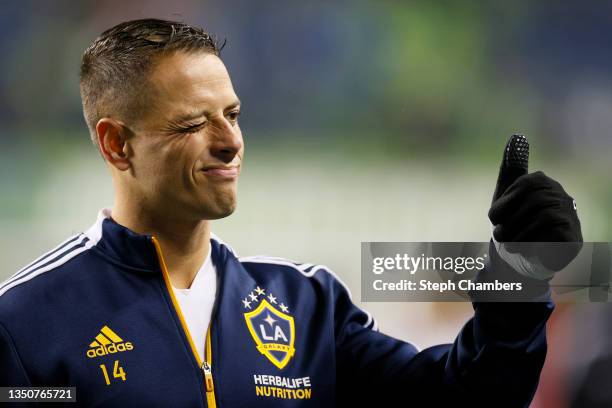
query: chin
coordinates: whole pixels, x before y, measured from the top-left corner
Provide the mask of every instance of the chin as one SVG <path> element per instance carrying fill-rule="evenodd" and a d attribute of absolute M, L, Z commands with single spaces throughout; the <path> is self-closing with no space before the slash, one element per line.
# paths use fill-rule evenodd
<path fill-rule="evenodd" d="M 212 220 L 224 218 L 232 214 L 235 210 L 237 206 L 236 200 L 232 200 L 227 202 L 219 202 L 214 204 L 217 204 L 213 206 L 207 205 L 200 210 L 203 216 L 202 218 Z"/>
<path fill-rule="evenodd" d="M 227 217 L 231 215 L 235 210 L 236 206 L 232 206 L 231 208 L 225 209 L 226 210 L 218 213 L 217 213 L 215 217 L 210 219 L 219 219 Z"/>

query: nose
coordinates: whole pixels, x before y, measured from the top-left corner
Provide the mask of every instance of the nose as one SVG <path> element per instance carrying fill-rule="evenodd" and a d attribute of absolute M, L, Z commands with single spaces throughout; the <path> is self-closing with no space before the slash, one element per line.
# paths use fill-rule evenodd
<path fill-rule="evenodd" d="M 216 122 L 212 132 L 212 141 L 210 147 L 211 155 L 220 160 L 226 163 L 232 162 L 235 156 L 239 153 L 243 146 L 242 136 L 238 126 L 233 126 L 226 120 Z"/>

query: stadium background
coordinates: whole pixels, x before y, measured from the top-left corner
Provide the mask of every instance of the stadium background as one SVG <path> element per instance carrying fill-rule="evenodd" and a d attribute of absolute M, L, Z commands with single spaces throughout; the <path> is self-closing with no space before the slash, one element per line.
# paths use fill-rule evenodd
<path fill-rule="evenodd" d="M 247 151 L 239 189 L 239 208 L 231 218 L 213 223 L 213 230 L 243 255 L 266 254 L 324 264 L 338 272 L 360 304 L 360 241 L 486 241 L 489 236 L 488 209 L 503 147 L 512 132 L 525 132 L 532 145 L 531 169 L 541 169 L 561 182 L 577 200 L 586 241 L 610 241 L 612 230 L 610 167 L 612 116 L 612 54 L 607 53 L 612 24 L 612 5 L 601 2 L 411 2 L 321 1 L 295 2 L 234 0 L 216 1 L 143 2 L 105 1 L 0 1 L 0 241 L 0 281 L 69 235 L 89 227 L 101 206 L 113 204 L 110 177 L 90 141 L 82 118 L 78 87 L 78 69 L 81 52 L 103 30 L 123 20 L 150 16 L 182 20 L 203 26 L 228 43 L 222 54 L 243 104 L 242 126 Z M 599 351 L 594 345 L 586 357 L 583 345 L 601 344 L 599 321 L 610 309 L 600 305 L 560 305 L 550 325 L 551 350 L 534 407 L 565 407 L 580 379 L 573 373 Z M 471 312 L 470 304 L 361 303 L 376 316 L 382 331 L 424 347 L 451 340 Z"/>

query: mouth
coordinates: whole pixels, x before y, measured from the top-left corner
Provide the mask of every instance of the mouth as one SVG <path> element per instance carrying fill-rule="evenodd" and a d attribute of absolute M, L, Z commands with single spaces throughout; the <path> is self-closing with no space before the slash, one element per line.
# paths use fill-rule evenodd
<path fill-rule="evenodd" d="M 222 179 L 227 179 L 229 180 L 238 178 L 239 172 L 239 165 L 232 166 L 210 166 L 200 170 L 207 176 Z"/>

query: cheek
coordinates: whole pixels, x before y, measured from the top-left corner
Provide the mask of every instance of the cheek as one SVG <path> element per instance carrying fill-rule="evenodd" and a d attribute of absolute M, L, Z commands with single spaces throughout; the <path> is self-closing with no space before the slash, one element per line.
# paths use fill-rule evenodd
<path fill-rule="evenodd" d="M 189 142 L 188 138 L 178 138 L 174 140 L 165 140 L 161 141 L 153 140 L 145 145 L 144 144 L 135 148 L 134 161 L 134 169 L 137 177 L 146 184 L 176 183 L 178 178 L 185 172 L 185 169 L 191 167 L 189 162 L 188 147 Z"/>
<path fill-rule="evenodd" d="M 186 135 L 161 147 L 156 157 L 155 170 L 159 176 L 159 182 L 166 184 L 160 188 L 167 189 L 175 189 L 182 186 L 179 190 L 185 190 L 194 184 L 195 170 L 198 164 L 198 159 L 201 154 L 200 138 L 194 134 Z"/>

